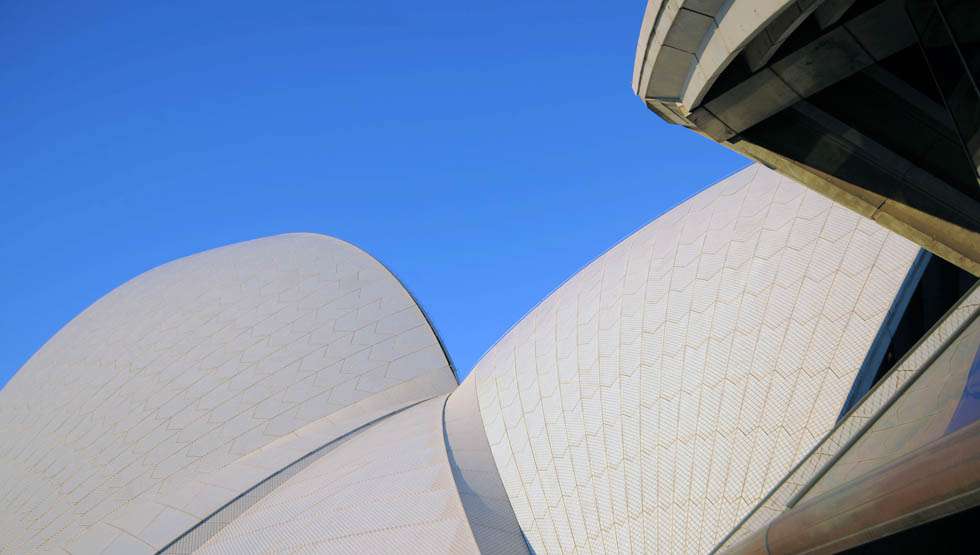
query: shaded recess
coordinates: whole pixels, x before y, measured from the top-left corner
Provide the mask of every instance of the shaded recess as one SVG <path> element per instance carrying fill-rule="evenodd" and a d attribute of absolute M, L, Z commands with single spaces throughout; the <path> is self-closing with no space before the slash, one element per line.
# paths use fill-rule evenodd
<path fill-rule="evenodd" d="M 890 310 L 863 363 L 850 393 L 841 410 L 841 418 L 900 360 L 909 352 L 971 288 L 978 281 L 975 276 L 944 260 L 923 250 L 910 269 L 905 281 L 897 294 Z"/>
<path fill-rule="evenodd" d="M 892 555 L 896 553 L 970 553 L 976 548 L 975 534 L 977 522 L 980 522 L 980 505 L 921 525 L 842 552 L 847 555 Z"/>
<path fill-rule="evenodd" d="M 730 2 L 710 2 L 710 11 L 699 7 L 703 2 L 650 2 L 641 32 L 633 86 L 649 107 L 669 121 L 684 125 L 790 176 L 925 247 L 975 275 L 980 275 L 980 36 L 980 11 L 973 0 L 781 0 L 768 2 L 737 0 Z M 687 51 L 683 62 L 671 63 L 667 52 Z M 707 21 L 698 25 L 696 14 Z"/>
<path fill-rule="evenodd" d="M 975 470 L 980 439 L 980 422 L 972 421 L 966 430 L 949 426 L 966 399 L 972 403 L 971 378 L 976 372 L 976 356 L 980 339 L 977 317 L 980 313 L 980 289 L 975 285 L 834 428 L 730 533 L 715 551 L 723 553 L 747 553 L 770 552 L 772 539 L 790 552 L 801 552 L 818 545 L 829 550 L 846 549 L 972 506 L 980 502 L 980 477 Z M 824 526 L 812 527 L 814 521 L 826 522 Z"/>

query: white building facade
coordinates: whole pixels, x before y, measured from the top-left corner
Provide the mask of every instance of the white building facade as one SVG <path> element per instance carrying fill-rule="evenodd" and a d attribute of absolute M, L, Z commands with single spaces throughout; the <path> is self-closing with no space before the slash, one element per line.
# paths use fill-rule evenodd
<path fill-rule="evenodd" d="M 764 525 L 760 512 L 789 475 L 838 429 L 841 409 L 919 254 L 917 245 L 760 165 L 752 165 L 698 194 L 631 235 L 563 284 L 510 330 L 458 385 L 440 341 L 416 302 L 392 274 L 368 255 L 343 241 L 311 234 L 283 235 L 220 248 L 163 265 L 116 289 L 69 323 L 22 368 L 0 394 L 0 552 L 96 553 L 391 552 L 577 553 L 610 552 L 705 553 Z"/>

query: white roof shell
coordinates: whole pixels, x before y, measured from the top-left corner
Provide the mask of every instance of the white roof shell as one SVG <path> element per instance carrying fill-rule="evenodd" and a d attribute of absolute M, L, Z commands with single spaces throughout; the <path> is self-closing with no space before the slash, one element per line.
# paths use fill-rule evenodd
<path fill-rule="evenodd" d="M 487 353 L 467 380 L 476 380 L 481 413 L 497 467 L 522 529 L 535 552 L 614 552 L 707 553 L 833 425 L 862 361 L 918 249 L 914 244 L 760 165 L 754 165 L 714 185 L 649 224 L 586 267 L 533 310 Z"/>
<path fill-rule="evenodd" d="M 172 262 L 142 275 L 111 292 L 73 320 L 32 357 L 0 393 L 0 551 L 152 552 L 161 548 L 246 489 L 305 454 L 367 422 L 410 404 L 452 391 L 457 382 L 437 338 L 416 303 L 392 274 L 368 255 L 344 241 L 312 234 L 291 234 L 231 245 Z"/>
<path fill-rule="evenodd" d="M 346 553 L 478 553 L 449 465 L 441 424 L 445 394 L 392 415 L 344 441 L 271 492 L 221 530 L 198 550 L 200 554 L 297 552 Z"/>
<path fill-rule="evenodd" d="M 630 236 L 561 286 L 497 342 L 459 388 L 437 338 L 417 305 L 392 275 L 364 252 L 336 239 L 306 234 L 280 236 L 225 247 L 167 264 L 119 287 L 71 322 L 29 361 L 0 394 L 0 551 L 138 552 L 380 551 L 517 553 L 625 551 L 672 553 L 709 551 L 831 429 L 858 369 L 918 249 L 908 241 L 757 164 L 700 193 Z"/>

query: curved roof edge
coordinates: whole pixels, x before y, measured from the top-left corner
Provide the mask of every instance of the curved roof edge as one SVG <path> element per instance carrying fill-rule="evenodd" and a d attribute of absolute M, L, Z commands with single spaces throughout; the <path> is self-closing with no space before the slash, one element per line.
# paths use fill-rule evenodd
<path fill-rule="evenodd" d="M 524 320 L 567 284 L 590 266 L 596 263 L 631 237 L 658 219 L 668 214 L 709 189 L 743 172 L 757 171 L 766 167 L 758 162 L 748 161 L 745 166 L 732 171 L 706 186 L 693 192 L 683 199 L 674 207 L 669 209 L 641 224 L 583 265 L 559 283 L 523 314 L 482 353 L 464 379 L 464 383 L 486 356 Z"/>
<path fill-rule="evenodd" d="M 220 553 L 288 551 L 395 553 L 400 552 L 425 553 L 474 553 L 478 551 L 454 482 L 444 446 L 441 422 L 445 395 L 420 403 L 362 429 L 287 479 L 203 544 L 197 553 Z"/>
<path fill-rule="evenodd" d="M 475 541 L 481 553 L 491 554 L 502 553 L 514 554 L 530 552 L 508 496 L 502 482 L 488 442 L 480 412 L 476 389 L 476 379 L 468 377 L 458 388 L 447 397 L 443 417 L 444 440 L 449 463 L 468 522 Z"/>
<path fill-rule="evenodd" d="M 718 183 L 651 222 L 578 272 L 521 320 L 478 363 L 466 381 L 475 380 L 481 416 L 493 457 L 521 528 L 535 551 L 570 551 L 576 549 L 695 551 L 710 549 L 738 519 L 833 424 L 856 371 L 918 249 L 915 245 L 791 180 L 755 164 Z"/>
<path fill-rule="evenodd" d="M 238 243 L 171 261 L 126 282 L 83 311 L 44 345 L 0 392 L 0 411 L 6 424 L 0 435 L 32 436 L 31 459 L 18 462 L 27 447 L 12 437 L 1 448 L 15 480 L 0 480 L 0 498 L 18 507 L 0 521 L 7 546 L 91 551 L 115 545 L 143 551 L 160 549 L 246 490 L 314 450 L 373 419 L 452 391 L 459 382 L 440 339 L 420 306 L 389 269 L 352 243 L 317 234 L 293 233 Z M 59 418 L 73 420 L 68 437 L 51 435 Z M 46 404 L 33 398 L 59 400 L 59 410 L 36 415 Z M 63 470 L 52 476 L 37 474 L 38 463 Z M 25 489 L 36 492 L 26 506 Z M 116 488 L 124 488 L 126 495 L 108 495 Z"/>
<path fill-rule="evenodd" d="M 707 90 L 736 55 L 765 30 L 769 24 L 785 13 L 794 16 L 786 25 L 795 28 L 801 18 L 800 13 L 813 11 L 818 3 L 801 8 L 795 0 L 739 0 L 667 1 L 649 0 L 642 21 L 635 58 L 632 85 L 634 92 L 644 100 L 657 102 L 665 113 L 660 114 L 670 119 L 686 117 L 702 99 Z"/>

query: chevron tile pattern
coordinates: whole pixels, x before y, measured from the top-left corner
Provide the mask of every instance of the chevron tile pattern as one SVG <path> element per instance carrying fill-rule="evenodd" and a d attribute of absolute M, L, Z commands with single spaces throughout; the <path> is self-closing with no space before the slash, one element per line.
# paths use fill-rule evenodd
<path fill-rule="evenodd" d="M 802 499 L 808 499 L 850 482 L 872 470 L 883 466 L 945 435 L 962 398 L 966 395 L 977 395 L 966 387 L 970 369 L 980 345 L 980 320 L 974 320 L 961 336 L 956 339 L 873 424 L 816 483 Z"/>
<path fill-rule="evenodd" d="M 7 553 L 52 552 L 155 552 L 253 484 L 306 453 L 368 421 L 407 405 L 451 391 L 457 382 L 434 333 L 412 298 L 386 269 L 366 254 L 341 240 L 298 233 L 242 243 L 175 261 L 138 277 L 104 297 L 61 330 L 15 376 L 0 395 L 0 551 Z"/>
<path fill-rule="evenodd" d="M 696 553 L 709 551 L 832 427 L 859 366 L 918 248 L 912 243 L 759 165 L 753 165 L 699 194 L 632 235 L 559 288 L 494 346 L 472 372 L 491 450 L 517 518 L 532 548 L 539 553 L 612 552 Z"/>
<path fill-rule="evenodd" d="M 393 275 L 368 255 L 343 241 L 311 234 L 283 235 L 215 249 L 162 266 L 114 290 L 67 325 L 22 368 L 0 394 L 0 553 L 224 553 L 317 552 L 582 553 L 605 552 L 699 553 L 730 544 L 764 524 L 806 486 L 974 316 L 980 297 L 976 290 L 836 427 L 840 407 L 918 249 L 914 244 L 763 167 L 755 164 L 698 194 L 629 237 L 563 284 L 494 345 L 460 386 L 427 317 Z M 845 480 L 867 461 L 889 458 L 892 433 L 884 430 L 826 480 Z M 923 395 L 953 403 L 951 380 L 938 379 Z M 910 423 L 936 419 L 921 402 L 901 413 Z"/>
<path fill-rule="evenodd" d="M 197 552 L 202 554 L 241 553 L 478 553 L 477 548 L 459 497 L 446 454 L 441 422 L 445 396 L 440 396 L 393 415 L 357 434 L 277 488 L 216 535 Z"/>
<path fill-rule="evenodd" d="M 799 497 L 824 468 L 828 465 L 865 431 L 866 427 L 897 398 L 908 384 L 912 382 L 935 357 L 941 356 L 950 340 L 957 337 L 980 313 L 980 289 L 974 288 L 948 313 L 932 331 L 885 376 L 866 395 L 807 455 L 754 509 L 720 546 L 723 550 L 732 547 L 753 532 L 765 526 L 789 507 L 792 501 Z"/>

